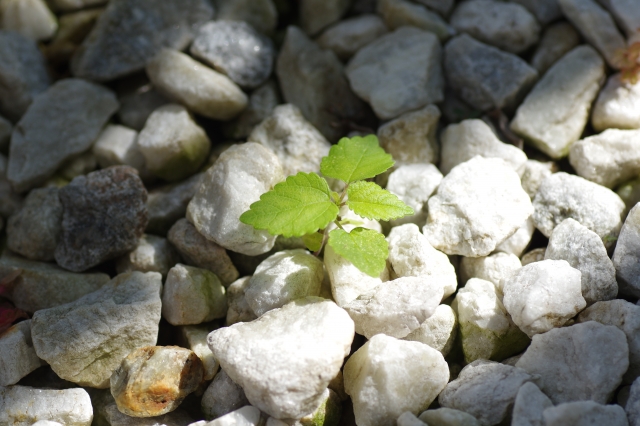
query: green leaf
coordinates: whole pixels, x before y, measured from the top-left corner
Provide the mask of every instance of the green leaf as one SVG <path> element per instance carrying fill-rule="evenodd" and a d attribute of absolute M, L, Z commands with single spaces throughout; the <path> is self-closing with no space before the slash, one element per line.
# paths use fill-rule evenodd
<path fill-rule="evenodd" d="M 354 229 L 349 233 L 341 229 L 335 229 L 329 233 L 328 243 L 333 249 L 337 253 L 352 263 L 359 269 L 365 273 L 373 277 L 379 277 L 380 273 L 384 270 L 388 253 L 388 245 L 384 236 L 378 232 L 364 228 L 360 227 Z"/>
<path fill-rule="evenodd" d="M 302 239 L 307 249 L 312 252 L 315 252 L 321 249 L 323 238 L 323 234 L 317 232 L 313 232 L 315 233 L 303 235 Z"/>
<path fill-rule="evenodd" d="M 315 232 L 319 229 L 323 228 L 337 217 L 338 207 L 331 201 L 329 188 L 325 180 L 316 174 L 301 172 L 293 176 L 289 176 L 285 182 L 278 183 L 272 190 L 262 195 L 258 201 L 250 205 L 250 209 L 240 216 L 240 221 L 257 229 L 265 229 L 273 235 L 282 235 L 286 237 L 301 236 Z"/>
<path fill-rule="evenodd" d="M 350 185 L 347 190 L 348 197 L 347 204 L 352 211 L 362 217 L 378 220 L 385 220 L 396 219 L 408 215 L 414 214 L 413 209 L 407 205 L 395 195 L 388 191 L 383 189 L 378 185 L 372 182 L 360 181 Z"/>
<path fill-rule="evenodd" d="M 323 158 L 321 164 L 321 173 L 326 176 L 336 178 L 348 183 L 355 181 L 374 177 L 392 167 L 394 163 L 392 156 L 388 154 L 379 146 L 377 137 L 374 135 L 369 135 L 365 137 L 342 138 L 337 145 L 332 146 L 328 156 Z"/>

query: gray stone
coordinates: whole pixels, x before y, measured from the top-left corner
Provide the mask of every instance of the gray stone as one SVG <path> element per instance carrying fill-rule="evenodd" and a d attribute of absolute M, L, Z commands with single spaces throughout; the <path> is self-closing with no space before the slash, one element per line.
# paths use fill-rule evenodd
<path fill-rule="evenodd" d="M 521 167 L 519 171 L 522 186 L 532 200 L 537 193 L 542 182 L 553 173 L 557 172 L 557 165 L 552 162 L 548 162 L 544 163 L 536 160 L 527 160 Z"/>
<path fill-rule="evenodd" d="M 603 325 L 592 321 L 566 327 L 553 329 L 545 333 L 534 336 L 531 344 L 515 365 L 531 374 L 540 376 L 536 382 L 542 391 L 556 404 L 580 400 L 591 400 L 603 404 L 609 401 L 614 391 L 621 382 L 629 364 L 629 354 L 627 340 L 623 332 L 616 327 Z M 607 362 L 603 363 L 604 358 Z"/>
<path fill-rule="evenodd" d="M 181 326 L 180 329 L 182 341 L 186 344 L 187 348 L 194 352 L 202 362 L 204 369 L 203 381 L 211 381 L 219 370 L 219 363 L 213 356 L 213 354 L 208 346 L 207 339 L 209 333 L 211 329 L 210 325 L 194 326 L 189 325 L 185 326 Z"/>
<path fill-rule="evenodd" d="M 14 129 L 11 142 L 7 175 L 16 190 L 21 192 L 42 184 L 49 177 L 68 159 L 89 149 L 102 128 L 112 114 L 117 110 L 118 104 L 113 93 L 104 87 L 78 79 L 65 79 L 57 82 L 36 99 Z"/>
<path fill-rule="evenodd" d="M 59 197 L 63 207 L 62 233 L 55 251 L 56 262 L 64 268 L 77 272 L 88 269 L 110 259 L 122 256 L 136 247 L 147 223 L 146 199 L 148 194 L 135 170 L 127 166 L 115 166 L 78 177 L 59 191 Z"/>
<path fill-rule="evenodd" d="M 108 124 L 99 135 L 93 145 L 92 152 L 101 168 L 104 168 L 115 165 L 127 165 L 133 167 L 141 173 L 145 172 L 145 159 L 141 152 L 137 143 L 138 136 L 138 132 L 130 128 L 120 125 Z"/>
<path fill-rule="evenodd" d="M 443 92 L 444 80 L 442 75 L 441 62 L 442 49 L 438 40 L 432 33 L 412 27 L 402 27 L 375 40 L 358 51 L 350 61 L 346 69 L 347 76 L 355 93 L 362 98 L 368 101 L 379 119 L 387 120 L 408 112 L 443 100 Z"/>
<path fill-rule="evenodd" d="M 562 16 L 562 12 L 558 4 L 558 0 L 508 0 L 514 3 L 517 3 L 523 6 L 533 14 L 541 24 L 545 25 L 561 17 Z"/>
<path fill-rule="evenodd" d="M 211 21 L 200 27 L 190 48 L 191 54 L 211 66 L 218 71 L 226 75 L 237 84 L 242 87 L 250 89 L 255 88 L 264 83 L 271 73 L 275 54 L 275 49 L 271 40 L 258 32 L 248 23 L 240 21 Z"/>
<path fill-rule="evenodd" d="M 247 302 L 245 297 L 245 293 L 250 281 L 251 276 L 247 276 L 238 279 L 229 285 L 226 292 L 228 307 L 226 320 L 226 324 L 230 326 L 238 322 L 250 322 L 257 318 L 253 311 Z"/>
<path fill-rule="evenodd" d="M 172 0 L 164 1 L 160 4 L 152 0 L 117 0 L 109 2 L 105 11 L 101 15 L 93 29 L 76 52 L 71 62 L 71 68 L 74 76 L 99 81 L 107 81 L 142 70 L 147 62 L 163 48 L 167 47 L 180 50 L 188 46 L 192 39 L 198 26 L 211 19 L 214 11 L 212 5 L 207 0 Z"/>
<path fill-rule="evenodd" d="M 120 412 L 115 403 L 112 403 L 104 408 L 104 418 L 110 426 L 186 426 L 191 424 L 194 420 L 180 408 L 165 415 L 144 418 L 127 416 L 127 415 Z"/>
<path fill-rule="evenodd" d="M 640 27 L 640 12 L 633 1 L 634 0 L 598 0 L 599 3 L 606 8 L 629 38 L 637 34 L 638 30 Z"/>
<path fill-rule="evenodd" d="M 603 240 L 605 247 L 611 248 L 618 235 L 622 224 L 622 218 L 625 208 L 624 202 L 612 191 L 604 187 L 577 176 L 560 172 L 551 175 L 543 181 L 533 201 L 534 208 L 533 219 L 537 227 L 545 236 L 550 237 L 555 227 L 568 218 L 572 218 L 595 233 Z"/>
<path fill-rule="evenodd" d="M 610 76 L 606 84 L 599 94 L 592 111 L 591 122 L 596 131 L 602 131 L 609 128 L 626 129 L 640 129 L 640 81 L 634 84 L 622 82 L 621 74 L 615 74 Z"/>
<path fill-rule="evenodd" d="M 203 177 L 203 173 L 198 173 L 183 181 L 178 183 L 164 185 L 153 189 L 149 191 L 147 199 L 148 221 L 146 232 L 161 235 L 166 235 L 174 224 L 185 216 L 188 204 L 195 194 L 200 184 Z"/>
<path fill-rule="evenodd" d="M 331 50 L 342 60 L 347 60 L 353 56 L 358 50 L 388 32 L 387 28 L 382 20 L 379 16 L 371 14 L 365 14 L 340 21 L 326 29 L 316 40 L 320 47 Z"/>
<path fill-rule="evenodd" d="M 408 223 L 413 223 L 421 227 L 426 223 L 427 215 L 427 202 L 430 196 L 433 195 L 442 179 L 442 174 L 433 164 L 421 163 L 401 165 L 390 174 L 387 182 L 386 189 L 397 196 L 406 204 L 413 208 L 415 214 L 391 221 L 392 226 L 397 226 Z"/>
<path fill-rule="evenodd" d="M 545 426 L 563 426 L 567 425 L 578 426 L 601 425 L 620 426 L 627 426 L 629 423 L 625 412 L 622 407 L 615 405 L 605 405 L 590 401 L 575 401 L 561 404 L 557 406 L 545 409 L 543 416 L 545 422 Z"/>
<path fill-rule="evenodd" d="M 468 257 L 464 257 L 460 260 L 459 271 L 460 280 L 463 284 L 472 278 L 477 278 L 488 281 L 494 284 L 497 289 L 502 293 L 504 280 L 508 279 L 522 267 L 520 259 L 515 255 L 502 252 L 498 252 L 485 257 L 478 257 L 474 258 Z"/>
<path fill-rule="evenodd" d="M 146 272 L 159 272 L 165 277 L 171 268 L 180 261 L 180 257 L 178 253 L 166 238 L 161 237 L 149 234 L 143 234 L 139 240 L 137 246 L 128 254 L 117 260 L 116 265 L 117 272 L 121 273 L 133 271 Z"/>
<path fill-rule="evenodd" d="M 4 331 L 0 336 L 0 386 L 6 386 L 15 384 L 25 376 L 46 363 L 38 358 L 34 349 L 31 337 L 31 320 L 26 320 L 16 324 Z"/>
<path fill-rule="evenodd" d="M 299 7 L 299 19 L 303 30 L 309 35 L 315 35 L 328 26 L 338 21 L 348 10 L 351 5 L 351 0 L 301 0 Z"/>
<path fill-rule="evenodd" d="M 4 31 L 14 31 L 36 41 L 44 41 L 50 39 L 55 33 L 58 28 L 58 23 L 55 16 L 48 7 L 44 0 L 6 0 L 0 3 L 0 25 Z"/>
<path fill-rule="evenodd" d="M 0 149 L 3 152 L 8 152 L 9 144 L 13 127 L 10 121 L 0 115 Z"/>
<path fill-rule="evenodd" d="M 512 421 L 512 426 L 545 426 L 543 415 L 545 409 L 553 406 L 551 400 L 532 382 L 527 382 L 522 386 L 518 392 L 513 406 Z"/>
<path fill-rule="evenodd" d="M 405 0 L 379 0 L 377 3 L 377 12 L 383 19 L 387 27 L 391 30 L 395 30 L 403 26 L 409 26 L 416 27 L 434 34 L 443 42 L 455 34 L 455 30 L 443 19 L 437 14 L 433 12 L 421 5 Z"/>
<path fill-rule="evenodd" d="M 125 356 L 136 348 L 156 344 L 161 311 L 160 295 L 162 284 L 160 274 L 153 272 L 148 273 L 132 272 L 119 275 L 98 290 L 68 304 L 38 311 L 34 314 L 32 322 L 32 337 L 37 356 L 49 363 L 58 376 L 83 386 L 105 388 L 109 386 L 109 378 Z"/>
<path fill-rule="evenodd" d="M 7 223 L 7 245 L 10 250 L 32 260 L 50 261 L 54 259 L 54 252 L 60 236 L 63 211 L 58 195 L 58 188 L 51 187 L 47 188 L 40 188 L 32 190 L 25 199 L 24 205 L 18 212 L 10 217 Z"/>
<path fill-rule="evenodd" d="M 640 205 L 635 205 L 628 214 L 620 232 L 612 259 L 615 268 L 619 286 L 619 294 L 636 297 L 640 297 L 640 211 Z"/>
<path fill-rule="evenodd" d="M 216 7 L 216 20 L 245 21 L 259 31 L 270 35 L 276 28 L 278 17 L 278 12 L 272 0 L 215 0 L 214 3 Z"/>
<path fill-rule="evenodd" d="M 335 142 L 350 131 L 350 122 L 362 124 L 368 122 L 371 116 L 365 103 L 353 93 L 344 74 L 344 67 L 333 52 L 324 50 L 305 35 L 298 27 L 289 26 L 277 60 L 276 72 L 285 101 L 297 106 L 305 117 L 331 142 Z M 341 99 L 338 104 L 335 99 Z"/>
<path fill-rule="evenodd" d="M 478 40 L 515 54 L 521 53 L 539 41 L 540 26 L 532 14 L 525 8 L 517 4 L 490 0 L 477 0 L 469 2 L 460 3 L 456 8 L 450 18 L 451 25 L 458 31 L 466 33 Z"/>
<path fill-rule="evenodd" d="M 120 107 L 117 114 L 122 124 L 138 131 L 142 130 L 150 114 L 158 108 L 170 102 L 169 100 L 150 84 L 146 84 L 137 88 L 133 91 L 125 94 L 119 97 Z"/>
<path fill-rule="evenodd" d="M 543 33 L 540 41 L 530 61 L 531 65 L 536 69 L 541 76 L 558 60 L 567 53 L 580 44 L 580 37 L 576 30 L 567 22 L 560 22 L 551 25 L 546 28 Z"/>
<path fill-rule="evenodd" d="M 470 414 L 463 411 L 447 408 L 439 408 L 425 411 L 419 415 L 419 419 L 431 426 L 481 426 L 477 419 Z"/>
<path fill-rule="evenodd" d="M 13 188 L 6 175 L 8 161 L 5 155 L 0 153 L 0 216 L 7 218 L 16 212 L 21 206 L 23 202 L 22 198 Z"/>
<path fill-rule="evenodd" d="M 545 259 L 565 260 L 574 268 L 581 272 L 582 294 L 588 305 L 601 301 L 614 299 L 618 292 L 618 285 L 615 278 L 616 272 L 612 262 L 609 257 L 606 249 L 599 236 L 573 219 L 569 218 L 560 223 L 554 230 L 550 238 L 545 254 Z"/>
<path fill-rule="evenodd" d="M 235 383 L 227 374 L 224 370 L 220 370 L 218 374 L 213 379 L 207 388 L 202 397 L 201 405 L 204 416 L 208 419 L 216 419 L 234 411 L 249 404 L 242 387 Z"/>
<path fill-rule="evenodd" d="M 453 347 L 458 331 L 458 324 L 457 315 L 449 305 L 441 304 L 435 310 L 431 316 L 421 323 L 419 327 L 407 335 L 404 340 L 421 342 L 439 351 L 446 357 Z"/>
<path fill-rule="evenodd" d="M 36 96 L 48 88 L 50 81 L 47 71 L 44 57 L 38 48 L 35 42 L 15 32 L 0 31 L 0 84 L 2 88 L 0 92 L 0 112 L 13 122 L 18 121 L 25 112 Z"/>
<path fill-rule="evenodd" d="M 223 124 L 223 130 L 226 137 L 236 140 L 246 139 L 255 127 L 270 116 L 277 105 L 281 103 L 280 95 L 280 91 L 273 79 L 269 79 L 268 81 L 253 91 L 249 96 L 249 100 L 246 108 L 234 119 Z"/>
<path fill-rule="evenodd" d="M 640 379 L 636 379 L 631 386 L 627 402 L 624 407 L 629 421 L 630 425 L 634 426 L 637 425 L 640 420 Z"/>
<path fill-rule="evenodd" d="M 580 32 L 585 39 L 600 52 L 607 62 L 613 68 L 620 68 L 615 52 L 625 48 L 626 45 L 625 40 L 618 30 L 610 14 L 605 10 L 594 0 L 557 0 L 560 6 L 564 15 Z"/>
<path fill-rule="evenodd" d="M 91 425 L 93 414 L 91 402 L 89 395 L 85 390 L 80 388 L 60 390 L 44 389 L 39 389 L 26 386 L 11 386 L 7 387 L 1 386 L 0 391 L 0 424 L 6 425 L 27 426 L 42 420 L 54 421 L 67 426 L 87 426 Z"/>

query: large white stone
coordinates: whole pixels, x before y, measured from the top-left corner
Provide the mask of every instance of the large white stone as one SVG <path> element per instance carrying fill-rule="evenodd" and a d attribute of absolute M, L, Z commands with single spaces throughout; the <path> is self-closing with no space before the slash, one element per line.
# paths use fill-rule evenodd
<path fill-rule="evenodd" d="M 489 256 L 476 258 L 464 257 L 461 259 L 459 269 L 461 282 L 465 283 L 471 278 L 477 278 L 492 282 L 500 292 L 502 292 L 504 280 L 509 278 L 522 267 L 520 259 L 516 255 L 498 252 Z"/>
<path fill-rule="evenodd" d="M 421 227 L 425 224 L 427 216 L 426 207 L 427 202 L 430 196 L 434 193 L 442 179 L 442 173 L 432 164 L 419 163 L 413 164 L 401 165 L 390 174 L 387 182 L 386 189 L 400 198 L 403 202 L 411 207 L 416 212 L 412 215 L 397 219 L 391 221 L 392 226 L 396 226 L 407 223 L 413 223 Z"/>
<path fill-rule="evenodd" d="M 208 326 L 182 326 L 180 329 L 181 337 L 187 348 L 194 352 L 202 362 L 204 369 L 204 373 L 203 380 L 208 381 L 214 378 L 219 369 L 219 363 L 214 357 L 207 343 L 207 339 L 210 329 Z"/>
<path fill-rule="evenodd" d="M 516 255 L 514 256 L 521 257 L 525 250 L 531 242 L 535 229 L 535 225 L 531 215 L 512 235 L 496 246 L 496 251 Z"/>
<path fill-rule="evenodd" d="M 620 294 L 636 297 L 640 297 L 640 205 L 635 205 L 630 211 L 625 220 L 618 239 L 612 259 L 618 281 Z"/>
<path fill-rule="evenodd" d="M 6 387 L 0 386 L 0 424 L 5 425 L 27 426 L 42 420 L 54 421 L 67 426 L 90 426 L 93 418 L 93 411 L 89 394 L 84 389 L 76 388 L 62 390 L 40 389 L 24 386 L 12 386 Z"/>
<path fill-rule="evenodd" d="M 600 92 L 594 105 L 591 117 L 591 123 L 596 131 L 602 131 L 609 128 L 626 129 L 640 129 L 640 82 L 633 84 L 623 82 L 619 73 L 610 76 L 605 86 Z"/>
<path fill-rule="evenodd" d="M 36 41 L 44 41 L 50 39 L 56 32 L 58 28 L 58 23 L 55 16 L 48 7 L 44 0 L 4 0 L 0 2 L 0 27 L 6 31 L 14 31 L 19 33 Z"/>
<path fill-rule="evenodd" d="M 431 316 L 421 323 L 419 327 L 407 335 L 404 340 L 421 342 L 439 351 L 445 356 L 450 352 L 454 344 L 458 331 L 458 324 L 457 315 L 449 305 L 441 304 L 435 310 Z"/>
<path fill-rule="evenodd" d="M 527 382 L 519 389 L 513 406 L 512 421 L 512 426 L 544 426 L 544 422 L 543 413 L 545 409 L 553 406 L 551 400 L 532 382 Z"/>
<path fill-rule="evenodd" d="M 557 171 L 557 165 L 552 162 L 545 162 L 545 163 L 535 160 L 527 160 L 522 166 L 519 171 L 522 187 L 529 195 L 532 200 L 534 198 L 540 186 L 544 180 L 553 173 Z"/>
<path fill-rule="evenodd" d="M 93 146 L 92 151 L 101 168 L 105 168 L 114 165 L 128 165 L 142 172 L 145 166 L 145 159 L 139 149 L 137 143 L 138 131 L 121 125 L 113 124 L 108 124 L 99 135 Z"/>
<path fill-rule="evenodd" d="M 38 358 L 34 349 L 31 336 L 31 320 L 27 320 L 18 323 L 6 330 L 0 334 L 0 386 L 6 386 L 15 384 L 21 379 L 32 371 L 45 364 L 45 362 Z"/>
<path fill-rule="evenodd" d="M 627 426 L 629 423 L 624 408 L 618 405 L 605 405 L 590 401 L 575 401 L 561 404 L 557 406 L 544 409 L 543 418 L 546 426 L 563 426 L 568 425 L 583 426 L 596 425 L 619 426 Z"/>

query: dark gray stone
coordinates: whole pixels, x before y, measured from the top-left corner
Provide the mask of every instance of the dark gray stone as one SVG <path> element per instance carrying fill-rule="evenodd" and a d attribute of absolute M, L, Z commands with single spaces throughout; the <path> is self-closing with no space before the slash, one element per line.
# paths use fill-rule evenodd
<path fill-rule="evenodd" d="M 203 174 L 199 173 L 181 182 L 162 186 L 154 189 L 148 193 L 147 206 L 149 221 L 145 232 L 160 235 L 166 235 L 169 230 L 177 221 L 185 216 L 188 204 L 193 197 L 202 179 Z"/>

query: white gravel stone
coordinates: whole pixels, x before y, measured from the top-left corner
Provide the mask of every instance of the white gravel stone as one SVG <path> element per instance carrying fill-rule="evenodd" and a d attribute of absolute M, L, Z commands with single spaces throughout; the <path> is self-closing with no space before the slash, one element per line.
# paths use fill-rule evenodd
<path fill-rule="evenodd" d="M 535 160 L 527 160 L 522 166 L 519 171 L 522 186 L 532 200 L 538 192 L 540 186 L 545 179 L 557 171 L 557 165 L 552 162 L 542 162 Z"/>
<path fill-rule="evenodd" d="M 224 370 L 220 370 L 213 379 L 202 396 L 201 405 L 203 413 L 207 419 L 216 419 L 245 406 L 250 405 L 241 386 L 232 381 Z"/>
<path fill-rule="evenodd" d="M 50 39 L 56 32 L 58 28 L 58 23 L 56 17 L 51 11 L 44 0 L 4 0 L 0 2 L 0 27 L 6 31 L 15 31 L 35 41 L 44 41 Z"/>
<path fill-rule="evenodd" d="M 388 32 L 387 28 L 382 20 L 378 15 L 370 14 L 365 14 L 340 21 L 326 29 L 318 38 L 317 41 L 322 48 L 331 50 L 335 53 L 337 57 L 343 60 L 347 60 L 355 54 L 362 47 Z"/>
<path fill-rule="evenodd" d="M 99 135 L 93 146 L 92 151 L 101 168 L 104 168 L 115 165 L 127 165 L 135 168 L 140 172 L 144 171 L 145 165 L 145 159 L 140 150 L 137 144 L 138 131 L 121 125 L 113 124 L 108 124 Z"/>
<path fill-rule="evenodd" d="M 432 245 L 447 254 L 458 254 L 471 257 L 485 256 L 494 251 L 497 245 L 514 233 L 533 212 L 531 201 L 522 188 L 517 174 L 503 159 L 476 157 L 455 167 L 441 182 L 436 194 L 428 200 L 428 221 L 423 230 Z"/>
<path fill-rule="evenodd" d="M 615 276 L 615 269 L 599 236 L 573 219 L 569 218 L 563 221 L 554 229 L 545 252 L 545 259 L 560 260 L 565 260 L 574 268 L 581 272 L 582 294 L 588 305 L 601 301 L 614 299 L 619 291 Z"/>
<path fill-rule="evenodd" d="M 254 128 L 247 140 L 251 142 L 260 143 L 274 152 L 280 161 L 285 176 L 293 175 L 299 172 L 319 172 L 320 162 L 323 157 L 328 155 L 331 146 L 322 134 L 305 119 L 299 108 L 291 104 L 276 106 L 271 115 Z"/>
<path fill-rule="evenodd" d="M 461 282 L 466 282 L 471 278 L 477 278 L 492 282 L 499 291 L 502 292 L 504 280 L 509 278 L 522 267 L 520 260 L 516 255 L 498 252 L 489 256 L 475 258 L 463 257 L 460 262 L 459 271 Z"/>
<path fill-rule="evenodd" d="M 9 328 L 0 335 L 0 386 L 6 386 L 15 384 L 23 377 L 39 367 L 47 363 L 38 358 L 34 349 L 31 337 L 31 320 L 27 320 L 18 323 Z"/>
<path fill-rule="evenodd" d="M 90 426 L 94 415 L 89 395 L 84 389 L 78 388 L 59 390 L 40 389 L 24 386 L 14 386 L 6 387 L 0 386 L 0 424 L 6 425 L 27 426 L 42 420 L 54 421 L 69 426 Z"/>
<path fill-rule="evenodd" d="M 426 204 L 430 196 L 434 193 L 442 179 L 442 174 L 433 164 L 421 163 L 411 164 L 402 165 L 390 173 L 386 187 L 386 189 L 397 196 L 406 204 L 413 208 L 415 214 L 390 221 L 393 227 L 408 223 L 412 223 L 422 227 L 426 222 L 427 217 Z"/>
<path fill-rule="evenodd" d="M 537 248 L 530 251 L 521 256 L 521 262 L 523 267 L 529 264 L 537 262 L 544 260 L 546 250 L 546 247 Z"/>
<path fill-rule="evenodd" d="M 257 426 L 260 424 L 261 416 L 260 410 L 252 406 L 248 405 L 229 413 L 210 422 L 201 424 L 203 426 Z"/>
<path fill-rule="evenodd" d="M 421 421 L 418 417 L 409 411 L 408 411 L 403 413 L 398 417 L 397 422 L 397 426 L 429 426 L 425 422 Z"/>
<path fill-rule="evenodd" d="M 426 236 L 421 233 L 417 225 L 410 224 L 393 227 L 387 238 L 389 245 L 389 253 L 388 262 L 391 267 L 393 277 L 417 277 L 428 276 L 438 283 L 442 290 L 442 298 L 446 298 L 455 292 L 457 288 L 457 279 L 455 270 L 448 257 L 443 253 L 435 249 L 429 242 Z"/>
<path fill-rule="evenodd" d="M 520 387 L 524 384 L 533 380 L 532 376 L 522 369 L 486 360 L 477 360 L 464 367 L 456 380 L 449 383 L 439 396 L 438 401 L 442 407 L 457 409 L 471 414 L 483 425 L 495 425 L 501 422 L 508 416 Z"/>
<path fill-rule="evenodd" d="M 609 77 L 605 86 L 600 92 L 594 105 L 591 117 L 591 123 L 596 131 L 602 131 L 609 128 L 626 129 L 640 129 L 640 81 L 634 84 L 622 82 L 620 74 L 614 74 Z"/>
<path fill-rule="evenodd" d="M 546 332 L 556 327 L 560 327 L 586 307 L 586 302 L 582 295 L 581 288 L 581 274 L 579 270 L 572 268 L 565 260 L 545 260 L 524 266 L 510 278 L 505 281 L 503 287 L 504 297 L 503 302 L 507 311 L 511 316 L 515 324 L 530 337 L 537 334 Z"/>
<path fill-rule="evenodd" d="M 571 50 L 580 44 L 580 37 L 577 31 L 568 22 L 562 21 L 551 25 L 546 28 L 530 61 L 531 65 L 542 75 L 559 59 Z M 549 0 L 555 2 L 557 7 L 557 0 Z"/>
<path fill-rule="evenodd" d="M 419 419 L 431 426 L 481 426 L 477 419 L 470 414 L 462 411 L 448 408 L 439 408 L 437 409 L 428 410 L 419 415 Z"/>
<path fill-rule="evenodd" d="M 593 321 L 565 327 L 553 329 L 548 332 L 534 336 L 531 345 L 515 365 L 531 374 L 540 376 L 536 382 L 542 391 L 556 404 L 580 400 L 591 400 L 603 404 L 609 401 L 614 391 L 619 385 L 629 365 L 629 353 L 627 340 L 623 332 L 616 327 L 603 325 Z M 602 360 L 608 360 L 604 364 Z"/>
<path fill-rule="evenodd" d="M 180 329 L 182 339 L 186 343 L 186 347 L 195 353 L 202 362 L 204 369 L 204 373 L 203 380 L 208 381 L 213 379 L 219 369 L 219 363 L 214 357 L 207 343 L 207 339 L 210 329 L 205 326 L 182 326 Z"/>
<path fill-rule="evenodd" d="M 134 271 L 147 272 L 159 272 L 165 277 L 171 268 L 180 261 L 180 256 L 167 239 L 149 234 L 144 234 L 139 240 L 136 248 L 128 254 L 116 261 L 116 268 L 118 273 Z"/>
<path fill-rule="evenodd" d="M 619 294 L 636 297 L 640 297 L 640 205 L 637 205 L 632 208 L 627 216 L 620 233 L 612 259 L 616 272 L 619 288 Z"/>
<path fill-rule="evenodd" d="M 235 140 L 244 140 L 249 136 L 254 127 L 270 116 L 274 108 L 281 103 L 281 98 L 280 91 L 276 84 L 274 79 L 269 79 L 262 85 L 254 90 L 250 93 L 247 107 L 234 119 L 223 124 L 222 129 L 225 137 Z"/>
<path fill-rule="evenodd" d="M 255 230 L 252 226 L 241 223 L 239 217 L 253 202 L 258 201 L 260 196 L 284 179 L 283 173 L 278 158 L 273 152 L 259 144 L 250 142 L 240 145 L 234 145 L 222 153 L 214 165 L 208 169 L 196 194 L 189 204 L 187 211 L 187 219 L 194 224 L 197 230 L 207 238 L 227 249 L 251 256 L 264 253 L 270 250 L 275 242 L 275 237 L 264 230 Z"/>
<path fill-rule="evenodd" d="M 368 101 L 378 117 L 384 120 L 395 118 L 402 114 L 443 100 L 443 90 L 444 82 L 441 65 L 442 48 L 438 39 L 433 33 L 410 27 L 402 27 L 377 39 L 359 50 L 351 60 L 345 70 L 353 91 L 364 100 Z"/>
<path fill-rule="evenodd" d="M 514 403 L 512 417 L 512 426 L 545 426 L 543 415 L 545 409 L 553 406 L 551 400 L 532 382 L 527 382 L 519 389 Z"/>
<path fill-rule="evenodd" d="M 439 351 L 444 357 L 451 351 L 458 332 L 458 324 L 457 315 L 449 305 L 441 304 L 435 310 L 431 316 L 421 323 L 419 327 L 407 335 L 403 340 L 421 342 Z"/>
<path fill-rule="evenodd" d="M 469 2 L 460 3 L 456 8 L 450 18 L 451 25 L 458 31 L 466 33 L 481 41 L 512 53 L 521 53 L 537 42 L 540 34 L 540 26 L 533 15 L 525 8 L 518 4 L 489 0 L 477 0 Z"/>
<path fill-rule="evenodd" d="M 531 216 L 516 230 L 516 232 L 496 246 L 496 251 L 512 254 L 518 257 L 522 256 L 523 253 L 530 243 L 535 230 L 535 225 Z"/>
<path fill-rule="evenodd" d="M 47 420 L 40 420 L 38 421 L 31 426 L 65 426 L 60 423 Z"/>
<path fill-rule="evenodd" d="M 176 50 L 168 49 L 163 49 L 147 63 L 146 68 L 147 74 L 156 88 L 169 97 L 182 103 L 194 112 L 216 120 L 228 120 L 233 118 L 241 112 L 247 105 L 248 98 L 237 85 L 226 76 L 198 62 L 187 55 Z"/>
<path fill-rule="evenodd" d="M 543 76 L 519 107 L 511 124 L 511 129 L 537 148 L 552 158 L 557 159 L 567 155 L 571 144 L 579 139 L 587 123 L 591 106 L 605 77 L 605 63 L 593 48 L 585 44 L 575 48 L 558 60 Z"/>
<path fill-rule="evenodd" d="M 229 285 L 226 292 L 228 307 L 226 322 L 227 325 L 231 325 L 240 322 L 249 322 L 257 318 L 253 311 L 247 302 L 245 296 L 245 292 L 250 282 L 251 276 L 247 276 L 238 279 Z"/>
<path fill-rule="evenodd" d="M 640 12 L 633 0 L 599 0 L 599 3 L 608 10 L 629 38 L 637 34 L 638 28 L 640 28 Z"/>
<path fill-rule="evenodd" d="M 419 342 L 402 341 L 382 334 L 373 337 L 351 356 L 344 367 L 345 390 L 352 398 L 356 423 L 360 426 L 393 426 L 400 415 L 407 411 L 417 414 L 426 409 L 446 385 L 449 378 L 448 366 L 440 352 Z"/>
<path fill-rule="evenodd" d="M 406 0 L 381 0 L 377 2 L 377 14 L 382 17 L 387 27 L 391 30 L 395 30 L 400 27 L 405 26 L 409 26 L 416 27 L 435 34 L 441 41 L 445 41 L 450 37 L 455 34 L 455 30 L 443 19 L 437 14 L 425 7 Z"/>
<path fill-rule="evenodd" d="M 501 158 L 517 171 L 527 160 L 526 153 L 514 146 L 501 142 L 486 123 L 479 119 L 468 119 L 456 124 L 449 125 L 441 135 L 442 157 L 439 167 L 443 174 L 447 175 L 453 167 L 469 160 L 478 155 L 487 158 Z M 485 0 L 479 0 L 471 3 L 480 3 Z"/>
<path fill-rule="evenodd" d="M 557 406 L 544 409 L 543 417 L 546 426 L 564 426 L 568 425 L 577 426 L 601 425 L 616 426 L 627 426 L 629 423 L 625 412 L 623 408 L 617 405 L 605 405 L 590 401 L 575 401 L 561 404 Z"/>
<path fill-rule="evenodd" d="M 323 392 L 338 372 L 345 356 L 349 354 L 354 335 L 354 325 L 347 313 L 330 301 L 315 297 L 308 297 L 288 304 L 281 308 L 272 310 L 251 323 L 239 323 L 212 332 L 207 339 L 211 350 L 231 379 L 243 388 L 250 403 L 274 418 L 300 418 L 312 411 L 319 405 Z"/>
<path fill-rule="evenodd" d="M 301 249 L 280 251 L 270 256 L 259 264 L 244 291 L 245 300 L 255 314 L 259 317 L 271 310 L 279 308 L 292 301 L 309 296 L 319 296 L 324 273 L 322 261 L 305 250 Z"/>

